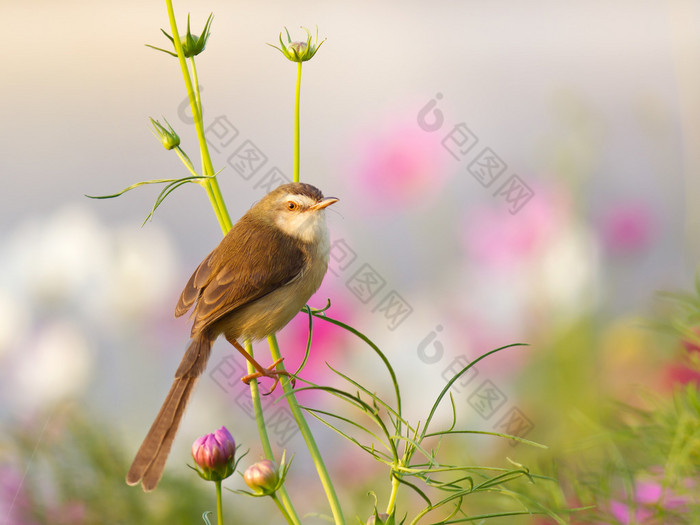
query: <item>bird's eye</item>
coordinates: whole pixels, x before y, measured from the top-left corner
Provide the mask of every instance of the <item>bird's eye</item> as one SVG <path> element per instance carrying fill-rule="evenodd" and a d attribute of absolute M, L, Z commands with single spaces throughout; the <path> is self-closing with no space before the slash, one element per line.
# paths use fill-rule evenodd
<path fill-rule="evenodd" d="M 296 202 L 292 201 L 288 201 L 287 205 L 287 209 L 290 211 L 294 211 L 297 210 L 298 206 L 298 205 Z"/>

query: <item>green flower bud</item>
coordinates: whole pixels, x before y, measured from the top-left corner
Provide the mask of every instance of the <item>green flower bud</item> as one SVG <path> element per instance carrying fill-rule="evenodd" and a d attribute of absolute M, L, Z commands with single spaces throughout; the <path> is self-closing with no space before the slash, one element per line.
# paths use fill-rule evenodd
<path fill-rule="evenodd" d="M 285 30 L 287 37 L 287 45 L 283 41 L 281 32 L 279 36 L 280 47 L 271 44 L 267 44 L 278 50 L 287 58 L 291 61 L 300 63 L 311 59 L 325 40 L 318 43 L 318 27 L 316 31 L 316 37 L 312 44 L 312 37 L 310 31 L 305 28 L 301 28 L 307 33 L 307 37 L 306 41 L 302 41 L 292 42 L 289 32 L 285 26 Z"/>
<path fill-rule="evenodd" d="M 187 28 L 187 33 L 180 39 L 183 50 L 184 56 L 188 58 L 198 55 L 205 49 L 207 41 L 210 35 L 210 29 L 213 16 L 213 13 L 208 17 L 201 35 L 197 36 L 192 34 L 190 28 L 190 18 L 188 13 Z M 173 52 L 147 44 L 146 46 L 169 54 L 177 58 L 177 53 Z M 174 39 L 165 31 L 162 28 L 161 31 L 171 42 L 174 47 Z"/>
<path fill-rule="evenodd" d="M 269 495 L 275 492 L 279 487 L 280 478 L 276 464 L 271 460 L 265 459 L 248 467 L 244 473 L 243 477 L 246 484 L 255 492 L 260 495 Z"/>
<path fill-rule="evenodd" d="M 169 123 L 165 120 L 167 128 L 154 119 L 149 117 L 150 120 L 154 129 L 152 131 L 157 138 L 159 138 L 165 149 L 170 150 L 180 145 L 180 138 Z"/>

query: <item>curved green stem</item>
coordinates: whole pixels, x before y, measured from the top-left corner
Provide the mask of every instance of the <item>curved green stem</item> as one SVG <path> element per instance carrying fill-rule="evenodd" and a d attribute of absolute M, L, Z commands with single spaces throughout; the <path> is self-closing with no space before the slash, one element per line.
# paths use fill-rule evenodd
<path fill-rule="evenodd" d="M 300 98 L 301 80 L 302 62 L 298 62 L 295 99 L 294 126 L 294 165 L 293 182 L 300 182 Z"/>
<path fill-rule="evenodd" d="M 254 413 L 263 451 L 266 458 L 275 461 L 274 455 L 265 423 L 261 401 L 258 380 L 251 380 L 249 384 L 251 395 Z M 283 486 L 278 490 L 279 496 L 279 500 L 278 505 L 282 505 L 286 509 L 285 516 L 292 520 L 291 523 L 300 524 L 300 519 L 293 505 L 285 487 Z M 253 350 L 251 342 L 247 340 L 244 343 L 245 350 L 253 357 Z M 246 359 L 248 373 L 251 374 L 256 371 L 251 362 Z"/>
<path fill-rule="evenodd" d="M 222 491 L 221 489 L 222 483 L 219 479 L 219 481 L 215 481 L 216 489 L 216 497 L 217 517 L 217 521 L 218 525 L 223 525 L 223 516 L 222 495 Z"/>
<path fill-rule="evenodd" d="M 206 189 L 224 235 L 228 232 L 232 226 L 231 220 L 224 202 L 222 198 L 216 178 L 204 133 L 201 105 L 198 84 L 196 92 L 193 86 L 177 27 L 172 4 L 172 0 L 166 0 L 168 14 L 174 45 L 178 58 L 187 92 L 194 121 L 201 153 L 203 172 L 210 178 L 204 179 L 201 183 Z"/>
<path fill-rule="evenodd" d="M 281 381 L 282 387 L 286 395 L 290 410 L 305 441 L 314 463 L 331 508 L 332 513 L 336 524 L 344 524 L 345 522 L 340 504 L 333 485 L 317 445 L 294 394 L 291 379 L 287 376 L 281 376 Z M 275 335 L 269 335 L 268 340 L 272 358 L 275 361 L 281 358 L 279 346 Z M 277 366 L 277 370 L 285 370 L 282 361 Z"/>

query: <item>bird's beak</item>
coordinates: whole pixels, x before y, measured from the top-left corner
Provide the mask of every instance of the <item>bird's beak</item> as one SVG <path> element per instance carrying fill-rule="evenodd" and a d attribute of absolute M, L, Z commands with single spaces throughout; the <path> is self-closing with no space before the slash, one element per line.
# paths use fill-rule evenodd
<path fill-rule="evenodd" d="M 318 210 L 323 209 L 338 201 L 340 199 L 333 197 L 328 197 L 321 201 L 311 207 L 312 210 Z"/>

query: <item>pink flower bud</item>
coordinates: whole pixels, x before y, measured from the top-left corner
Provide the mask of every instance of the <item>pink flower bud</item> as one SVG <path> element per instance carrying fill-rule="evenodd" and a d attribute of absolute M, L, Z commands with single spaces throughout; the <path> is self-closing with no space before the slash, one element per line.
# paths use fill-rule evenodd
<path fill-rule="evenodd" d="M 198 468 L 197 470 L 202 478 L 213 481 L 220 481 L 230 476 L 234 470 L 234 459 L 236 446 L 234 438 L 226 428 L 223 426 L 212 434 L 208 434 L 199 438 L 193 443 L 192 450 L 192 456 Z"/>
<path fill-rule="evenodd" d="M 251 489 L 260 494 L 268 495 L 273 493 L 278 489 L 279 476 L 276 464 L 272 460 L 266 459 L 247 467 L 243 477 L 246 483 Z"/>

